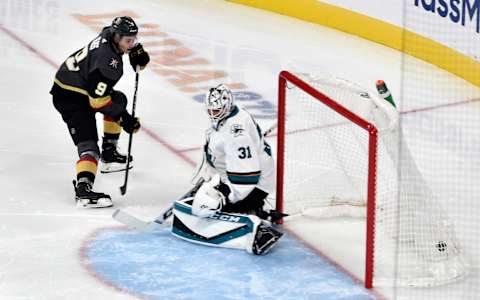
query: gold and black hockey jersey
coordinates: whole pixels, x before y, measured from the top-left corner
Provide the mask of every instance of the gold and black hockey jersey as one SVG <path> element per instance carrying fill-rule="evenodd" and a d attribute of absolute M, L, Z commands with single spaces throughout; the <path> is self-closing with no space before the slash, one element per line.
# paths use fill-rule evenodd
<path fill-rule="evenodd" d="M 103 112 L 109 115 L 117 115 L 123 108 L 118 107 L 112 102 L 111 95 L 113 88 L 123 74 L 123 64 L 122 57 L 114 47 L 112 43 L 112 36 L 109 27 L 105 27 L 99 35 L 86 46 L 69 56 L 60 67 L 56 74 L 54 82 L 62 89 L 82 94 L 88 97 L 89 104 L 95 110 Z"/>

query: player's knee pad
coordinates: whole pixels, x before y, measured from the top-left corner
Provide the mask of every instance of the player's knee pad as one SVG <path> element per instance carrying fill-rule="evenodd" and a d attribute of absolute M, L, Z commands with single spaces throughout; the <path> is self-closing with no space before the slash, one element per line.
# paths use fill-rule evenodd
<path fill-rule="evenodd" d="M 111 93 L 111 97 L 112 101 L 113 102 L 123 107 L 124 108 L 128 107 L 127 106 L 128 101 L 126 96 L 123 92 L 115 90 L 114 89 Z"/>
<path fill-rule="evenodd" d="M 90 156 L 94 158 L 96 160 L 98 160 L 100 156 L 100 153 L 98 145 L 96 141 L 92 140 L 86 140 L 88 141 L 84 141 L 77 144 L 77 149 L 79 157 L 81 158 L 85 156 Z"/>

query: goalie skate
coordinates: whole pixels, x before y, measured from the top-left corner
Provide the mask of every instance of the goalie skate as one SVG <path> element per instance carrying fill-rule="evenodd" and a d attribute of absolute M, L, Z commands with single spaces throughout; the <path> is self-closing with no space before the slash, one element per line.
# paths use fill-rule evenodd
<path fill-rule="evenodd" d="M 77 184 L 74 179 L 73 183 L 76 196 L 75 197 L 77 207 L 82 208 L 100 208 L 109 207 L 113 206 L 113 204 L 110 196 L 106 194 L 92 191 L 92 183 L 83 181 Z"/>
<path fill-rule="evenodd" d="M 253 243 L 252 252 L 257 255 L 262 255 L 267 253 L 276 243 L 282 236 L 284 234 L 271 227 L 264 224 L 260 224 L 257 229 L 256 235 Z"/>

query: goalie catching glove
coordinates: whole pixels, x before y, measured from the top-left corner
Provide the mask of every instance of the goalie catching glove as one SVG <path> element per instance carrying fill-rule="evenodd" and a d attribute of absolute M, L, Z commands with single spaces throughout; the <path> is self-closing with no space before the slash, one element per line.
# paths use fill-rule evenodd
<path fill-rule="evenodd" d="M 221 183 L 219 174 L 213 176 L 211 180 L 203 184 L 194 196 L 194 200 L 192 206 L 192 213 L 197 216 L 202 218 L 211 217 L 217 212 L 221 211 L 226 204 L 226 199 L 224 195 L 215 187 Z"/>

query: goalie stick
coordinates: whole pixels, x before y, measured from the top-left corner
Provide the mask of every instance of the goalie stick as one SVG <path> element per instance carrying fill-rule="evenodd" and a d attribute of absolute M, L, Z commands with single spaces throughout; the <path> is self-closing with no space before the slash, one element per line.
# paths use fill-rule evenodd
<path fill-rule="evenodd" d="M 267 129 L 263 134 L 264 137 L 266 137 L 270 135 L 277 127 L 278 123 L 275 123 Z"/>
<path fill-rule="evenodd" d="M 115 210 L 112 216 L 115 220 L 121 223 L 128 226 L 130 228 L 140 231 L 151 231 L 165 226 L 165 221 L 172 215 L 173 211 L 173 203 L 158 217 L 151 221 L 144 221 L 126 212 L 119 209 Z M 200 178 L 193 188 L 179 198 L 179 200 L 191 197 L 195 194 L 204 182 L 204 178 Z"/>

